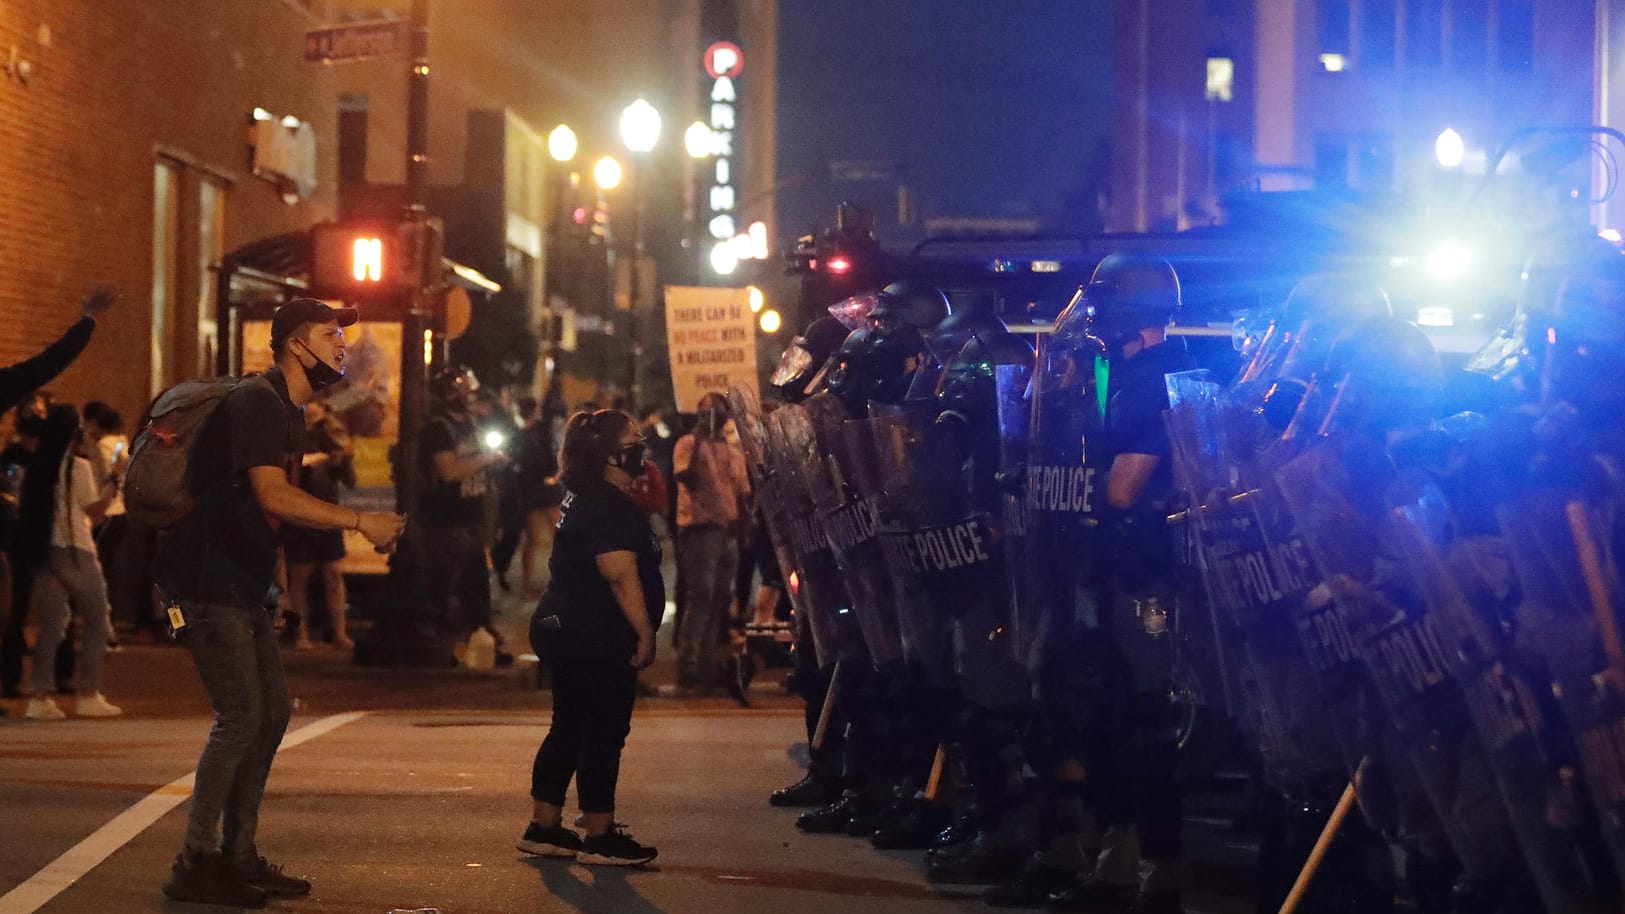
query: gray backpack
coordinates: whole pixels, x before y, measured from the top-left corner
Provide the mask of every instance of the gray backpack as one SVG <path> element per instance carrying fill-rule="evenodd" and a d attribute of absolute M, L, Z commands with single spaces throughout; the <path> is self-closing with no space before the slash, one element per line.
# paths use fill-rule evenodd
<path fill-rule="evenodd" d="M 188 515 L 196 506 L 198 493 L 189 474 L 191 451 L 208 419 L 224 398 L 240 384 L 256 380 L 257 376 L 243 378 L 227 376 L 182 382 L 165 391 L 152 403 L 146 422 L 133 441 L 123 481 L 123 493 L 127 513 L 132 521 L 158 528 L 170 526 Z"/>

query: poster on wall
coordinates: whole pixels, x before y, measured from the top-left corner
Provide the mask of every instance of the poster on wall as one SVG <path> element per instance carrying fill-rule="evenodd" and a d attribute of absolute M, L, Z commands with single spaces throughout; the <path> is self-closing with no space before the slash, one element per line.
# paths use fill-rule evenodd
<path fill-rule="evenodd" d="M 746 289 L 668 286 L 665 291 L 668 343 L 673 391 L 679 412 L 694 412 L 703 394 L 710 392 L 726 393 L 735 384 L 756 392 L 758 385 L 755 336 L 755 318 L 749 307 L 749 297 Z"/>
<path fill-rule="evenodd" d="M 342 504 L 361 511 L 393 511 L 395 499 L 388 451 L 398 438 L 402 326 L 396 322 L 362 321 L 345 330 L 347 348 L 345 378 L 321 394 L 331 414 L 343 422 L 355 450 L 356 488 L 343 490 Z M 269 342 L 270 320 L 249 320 L 242 323 L 243 374 L 262 371 L 272 367 Z"/>

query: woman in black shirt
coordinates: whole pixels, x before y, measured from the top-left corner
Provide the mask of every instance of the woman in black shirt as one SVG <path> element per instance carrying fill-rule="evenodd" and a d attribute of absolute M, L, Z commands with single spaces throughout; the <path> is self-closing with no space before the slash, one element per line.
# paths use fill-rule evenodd
<path fill-rule="evenodd" d="M 653 861 L 657 852 L 614 826 L 614 798 L 622 748 L 629 732 L 639 670 L 653 662 L 655 630 L 665 603 L 658 542 L 647 518 L 628 495 L 634 472 L 641 472 L 646 447 L 632 416 L 613 410 L 574 414 L 566 426 L 561 452 L 564 495 L 550 562 L 551 581 L 531 622 L 531 640 L 552 675 L 553 715 L 550 731 L 536 754 L 532 776 L 533 818 L 516 847 L 525 853 L 571 858 L 587 864 L 636 865 Z M 586 834 L 583 838 L 562 825 L 565 790 L 574 776 Z"/>

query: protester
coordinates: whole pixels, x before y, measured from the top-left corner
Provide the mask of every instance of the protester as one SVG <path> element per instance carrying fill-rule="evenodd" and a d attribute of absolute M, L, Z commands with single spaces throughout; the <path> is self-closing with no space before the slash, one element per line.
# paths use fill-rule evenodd
<path fill-rule="evenodd" d="M 562 490 L 558 480 L 557 438 L 551 418 L 545 410 L 545 404 L 539 405 L 532 399 L 521 400 L 521 418 L 523 422 L 516 447 L 515 476 L 519 503 L 524 515 L 524 530 L 520 547 L 521 569 L 520 593 L 533 597 L 541 593 L 535 578 L 535 569 L 545 547 L 551 543 L 552 531 L 557 519 Z"/>
<path fill-rule="evenodd" d="M 73 362 L 89 343 L 100 316 L 110 308 L 116 298 L 110 287 L 97 287 L 81 303 L 81 318 L 60 338 L 38 354 L 22 362 L 0 368 L 0 412 L 10 410 L 58 375 Z M 26 581 L 11 568 L 0 568 L 0 579 L 9 576 L 11 600 L 0 601 L 0 693 L 7 697 L 20 697 L 22 658 L 26 650 L 23 627 L 26 610 Z M 0 470 L 11 476 L 13 465 L 6 457 L 0 456 Z M 0 566 L 8 560 L 0 553 Z M 9 480 L 14 488 L 17 480 Z"/>
<path fill-rule="evenodd" d="M 630 497 L 633 475 L 644 463 L 645 444 L 631 416 L 612 410 L 576 414 L 566 426 L 561 457 L 566 491 L 550 564 L 551 580 L 531 622 L 531 639 L 552 677 L 553 722 L 536 755 L 532 772 L 533 818 L 516 846 L 525 853 L 574 858 L 587 864 L 636 865 L 652 861 L 658 853 L 615 825 L 615 795 L 622 752 L 630 727 L 638 673 L 654 661 L 656 631 L 665 598 L 660 547 L 647 518 Z M 566 788 L 575 779 L 585 837 L 562 825 Z"/>
<path fill-rule="evenodd" d="M 91 529 L 117 495 L 116 485 L 95 478 L 91 462 L 82 456 L 84 440 L 78 412 L 69 405 L 56 405 L 47 412 L 42 433 L 23 484 L 17 535 L 12 547 L 18 569 L 26 570 L 31 580 L 30 605 L 38 626 L 31 674 L 32 696 L 25 714 L 31 720 L 58 720 L 66 716 L 51 696 L 55 682 L 57 650 L 67 632 L 70 613 L 77 613 L 84 622 L 84 643 L 75 714 L 82 717 L 103 718 L 119 716 L 123 711 L 101 696 L 100 680 L 111 629 L 105 584 Z"/>
<path fill-rule="evenodd" d="M 137 624 L 138 608 L 143 602 L 148 607 L 141 621 L 151 623 L 150 601 L 133 599 L 132 587 L 120 559 L 129 525 L 121 490 L 121 476 L 128 458 L 130 441 L 125 434 L 121 414 L 99 399 L 85 403 L 83 411 L 86 456 L 89 460 L 98 490 L 105 485 L 110 485 L 114 492 L 113 499 L 93 529 L 97 555 L 103 569 L 113 620 L 113 644 L 117 646 L 119 626 L 124 625 L 139 630 L 142 626 Z"/>
<path fill-rule="evenodd" d="M 342 530 L 291 527 L 283 539 L 290 608 L 299 620 L 294 649 L 307 651 L 315 645 L 310 635 L 315 624 L 309 594 L 311 579 L 320 574 L 330 632 L 329 643 L 343 651 L 355 647 L 347 632 L 347 594 L 343 575 L 338 564 L 346 556 Z M 318 397 L 305 405 L 305 438 L 298 487 L 317 499 L 337 503 L 340 486 L 355 486 L 353 445 L 342 422 L 329 412 L 326 402 Z"/>
<path fill-rule="evenodd" d="M 738 559 L 738 526 L 749 518 L 744 502 L 750 492 L 743 452 L 726 438 L 727 402 L 718 394 L 707 394 L 699 401 L 695 430 L 679 439 L 674 450 L 674 474 L 679 486 L 676 522 L 679 577 L 686 590 L 683 617 L 678 634 L 679 688 L 705 691 L 716 685 L 718 677 L 717 649 L 724 635 Z"/>
<path fill-rule="evenodd" d="M 302 410 L 316 393 L 343 378 L 346 350 L 342 328 L 358 320 L 355 309 L 334 309 L 315 299 L 295 299 L 276 310 L 269 336 L 275 367 L 242 382 L 219 403 L 198 434 L 189 471 L 199 493 L 197 507 L 161 534 L 155 575 L 168 599 L 170 624 L 192 655 L 215 712 L 215 722 L 198 764 L 184 840 L 163 892 L 176 901 L 260 907 L 268 895 L 301 896 L 310 893 L 310 882 L 285 874 L 260 853 L 256 840 L 258 815 L 270 767 L 290 718 L 290 701 L 267 602 L 276 576 L 278 527 L 284 523 L 329 530 L 356 529 L 377 547 L 393 545 L 405 523 L 397 514 L 353 511 L 315 498 L 296 487 L 290 475 L 299 462 L 304 425 Z"/>

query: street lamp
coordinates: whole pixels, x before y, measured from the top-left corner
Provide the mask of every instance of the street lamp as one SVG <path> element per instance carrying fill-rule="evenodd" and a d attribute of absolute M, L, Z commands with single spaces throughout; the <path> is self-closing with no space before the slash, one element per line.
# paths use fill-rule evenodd
<path fill-rule="evenodd" d="M 621 183 L 623 176 L 623 169 L 620 163 L 614 158 L 610 156 L 604 156 L 595 163 L 593 169 L 593 175 L 595 183 L 601 190 L 610 191 L 616 189 Z"/>
<path fill-rule="evenodd" d="M 643 242 L 641 233 L 642 199 L 642 172 L 647 168 L 647 161 L 636 162 L 632 175 L 633 218 L 632 229 L 633 254 L 628 285 L 630 317 L 631 356 L 629 390 L 634 408 L 642 408 L 641 371 L 642 356 L 640 267 L 643 257 Z M 646 157 L 655 147 L 661 130 L 661 118 L 658 112 L 647 100 L 639 97 L 621 112 L 620 127 L 622 138 L 628 150 L 636 156 Z"/>
<path fill-rule="evenodd" d="M 578 144 L 575 133 L 568 125 L 560 124 L 549 133 L 547 140 L 548 151 L 554 161 L 561 164 L 573 160 L 577 154 Z"/>
<path fill-rule="evenodd" d="M 659 137 L 661 126 L 661 118 L 657 110 L 645 99 L 639 98 L 625 108 L 621 114 L 620 123 L 621 135 L 628 149 L 634 153 L 647 153 L 652 151 Z"/>
<path fill-rule="evenodd" d="M 692 159 L 703 159 L 710 156 L 713 139 L 713 133 L 709 126 L 703 121 L 697 120 L 688 127 L 684 134 L 684 140 L 685 150 Z"/>
<path fill-rule="evenodd" d="M 1463 138 L 1456 130 L 1448 127 L 1437 136 L 1434 147 L 1436 160 L 1442 168 L 1453 169 L 1461 165 L 1465 154 L 1465 148 Z"/>
<path fill-rule="evenodd" d="M 555 197 L 549 210 L 547 225 L 549 243 L 543 263 L 544 313 L 548 318 L 544 326 L 543 339 L 546 344 L 544 367 L 552 363 L 553 347 L 557 342 L 553 337 L 553 316 L 554 300 L 561 287 L 558 278 L 565 273 L 562 268 L 565 255 L 563 243 L 565 214 L 569 208 L 568 190 L 570 186 L 567 164 L 575 158 L 578 148 L 577 136 L 568 125 L 559 124 L 548 134 L 546 142 L 549 154 L 555 165 L 555 177 L 553 183 Z M 551 368 L 543 368 L 544 387 L 552 382 Z"/>

